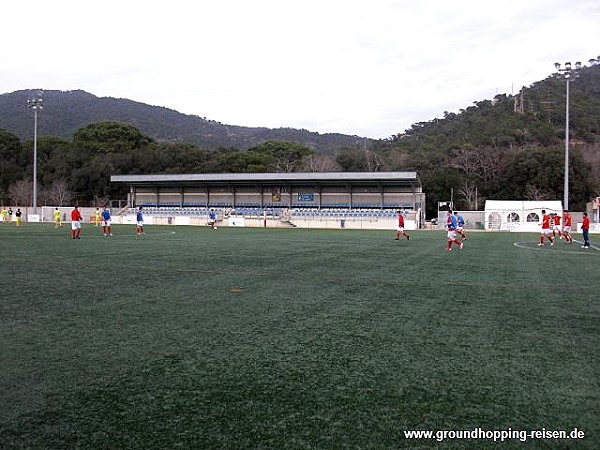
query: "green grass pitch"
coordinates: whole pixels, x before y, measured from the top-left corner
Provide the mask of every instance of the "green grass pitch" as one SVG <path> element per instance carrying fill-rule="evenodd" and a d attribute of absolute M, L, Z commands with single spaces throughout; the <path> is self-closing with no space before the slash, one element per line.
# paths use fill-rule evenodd
<path fill-rule="evenodd" d="M 539 249 L 536 234 L 498 233 L 471 233 L 463 251 L 444 252 L 444 232 L 411 232 L 411 241 L 394 241 L 394 231 L 243 229 L 147 226 L 147 238 L 136 238 L 133 225 L 115 227 L 112 239 L 101 238 L 99 228 L 84 224 L 82 240 L 70 240 L 68 227 L 56 231 L 51 224 L 26 224 L 22 229 L 0 224 L 0 449 L 394 449 L 405 448 L 600 449 L 600 251 L 560 242 Z M 507 440 L 408 440 L 404 430 L 476 430 L 583 430 L 585 439 Z"/>

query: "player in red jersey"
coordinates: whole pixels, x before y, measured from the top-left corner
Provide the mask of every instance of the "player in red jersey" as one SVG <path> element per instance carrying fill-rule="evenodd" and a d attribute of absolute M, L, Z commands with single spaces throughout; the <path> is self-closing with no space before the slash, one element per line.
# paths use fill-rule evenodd
<path fill-rule="evenodd" d="M 587 249 L 589 249 L 590 245 L 589 236 L 590 220 L 586 211 L 583 214 L 583 218 L 582 225 L 581 227 L 584 241 L 583 245 L 580 247 Z"/>
<path fill-rule="evenodd" d="M 562 235 L 568 243 L 573 243 L 573 239 L 571 235 L 572 219 L 572 218 L 568 210 L 564 210 L 563 213 L 563 222 Z"/>
<path fill-rule="evenodd" d="M 404 218 L 401 212 L 402 211 L 397 211 L 398 215 L 398 219 L 397 230 L 395 240 L 399 240 L 400 236 L 404 236 L 408 241 L 411 237 L 405 232 L 404 231 L 404 226 L 405 226 L 404 222 Z"/>
<path fill-rule="evenodd" d="M 551 220 L 549 215 L 547 215 L 545 210 L 542 210 L 542 220 L 541 227 L 542 227 L 539 246 L 543 246 L 544 244 L 545 236 L 549 239 L 551 247 L 554 243 L 554 238 L 551 236 L 552 232 L 550 222 L 551 224 Z"/>
<path fill-rule="evenodd" d="M 556 213 L 551 215 L 552 230 L 553 238 L 556 239 L 557 235 L 562 239 L 561 217 L 557 214 Z"/>
<path fill-rule="evenodd" d="M 80 239 L 81 229 L 81 222 L 83 219 L 79 210 L 76 205 L 71 212 L 71 235 L 72 239 Z"/>

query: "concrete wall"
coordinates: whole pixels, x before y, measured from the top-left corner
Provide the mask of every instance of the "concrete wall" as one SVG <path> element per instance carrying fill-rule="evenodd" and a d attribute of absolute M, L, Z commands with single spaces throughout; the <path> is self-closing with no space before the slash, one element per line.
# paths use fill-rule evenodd
<path fill-rule="evenodd" d="M 320 218 L 293 219 L 292 221 L 283 220 L 279 218 L 267 218 L 266 225 L 269 228 L 293 228 L 348 229 L 375 229 L 396 230 L 396 219 L 368 218 L 347 218 L 343 219 L 335 218 L 318 217 Z M 175 216 L 161 215 L 152 215 L 144 214 L 144 223 L 147 225 L 175 225 L 208 226 L 206 217 L 200 216 L 187 216 L 179 215 Z M 135 225 L 137 219 L 133 213 L 120 216 L 112 216 L 112 224 L 128 224 Z M 243 227 L 264 227 L 264 219 L 256 217 L 243 218 Z M 229 218 L 218 217 L 217 226 L 222 227 L 226 227 L 231 226 Z M 416 225 L 414 220 L 405 220 L 405 229 L 410 230 L 416 229 Z"/>
<path fill-rule="evenodd" d="M 289 228 L 346 229 L 396 230 L 396 218 L 366 217 L 357 217 L 333 218 L 325 216 L 312 216 L 303 218 L 298 217 L 284 218 L 267 218 L 267 228 Z M 207 217 L 202 215 L 189 216 L 185 215 L 150 214 L 144 213 L 144 220 L 146 225 L 174 225 L 207 226 Z M 32 221 L 52 223 L 54 207 L 44 206 L 34 211 L 32 207 L 21 207 L 24 222 Z M 483 229 L 486 217 L 484 211 L 459 211 L 466 221 L 466 229 L 476 230 Z M 120 216 L 117 210 L 111 210 L 113 224 L 126 224 L 134 226 L 136 222 L 136 215 L 129 212 Z M 531 223 L 524 226 L 515 223 L 501 228 L 499 231 L 528 232 L 539 232 L 539 224 Z M 264 227 L 264 218 L 253 216 L 244 218 L 244 227 Z M 79 208 L 84 218 L 84 224 L 93 223 L 96 207 Z M 63 222 L 70 223 L 70 213 L 73 207 L 59 207 Z M 572 212 L 574 227 L 580 233 L 582 213 Z M 230 226 L 229 219 L 224 218 L 220 210 L 217 215 L 217 223 L 218 227 Z M 417 225 L 415 220 L 405 219 L 405 230 L 417 230 Z M 436 227 L 426 229 L 445 230 L 445 211 Z M 590 229 L 590 233 L 600 233 L 600 223 L 592 222 Z M 12 207 L 14 213 L 18 207 Z"/>

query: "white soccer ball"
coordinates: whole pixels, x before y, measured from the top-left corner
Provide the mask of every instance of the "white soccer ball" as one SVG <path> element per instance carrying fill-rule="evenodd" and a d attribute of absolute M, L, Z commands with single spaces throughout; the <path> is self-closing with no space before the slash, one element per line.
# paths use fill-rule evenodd
<path fill-rule="evenodd" d="M 214 228 L 216 231 L 217 227 L 217 226 L 215 226 Z"/>

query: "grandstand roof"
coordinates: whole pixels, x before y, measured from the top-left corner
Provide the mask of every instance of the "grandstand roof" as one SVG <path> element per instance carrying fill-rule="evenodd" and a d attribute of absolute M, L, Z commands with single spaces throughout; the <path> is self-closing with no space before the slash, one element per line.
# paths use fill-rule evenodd
<path fill-rule="evenodd" d="M 120 182 L 132 185 L 167 184 L 223 184 L 272 183 L 289 184 L 312 183 L 336 183 L 344 182 L 356 184 L 363 183 L 395 184 L 402 183 L 420 183 L 417 173 L 413 171 L 403 172 L 329 172 L 307 173 L 231 173 L 209 174 L 166 174 L 144 175 L 111 175 L 111 182 Z"/>

